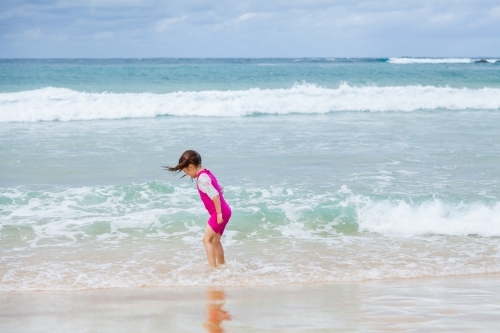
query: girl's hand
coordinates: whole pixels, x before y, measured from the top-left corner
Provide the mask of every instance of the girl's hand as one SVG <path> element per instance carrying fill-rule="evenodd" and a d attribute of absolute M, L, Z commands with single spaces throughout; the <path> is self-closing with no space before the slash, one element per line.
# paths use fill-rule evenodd
<path fill-rule="evenodd" d="M 217 213 L 217 223 L 220 224 L 224 222 L 223 220 L 222 213 Z"/>

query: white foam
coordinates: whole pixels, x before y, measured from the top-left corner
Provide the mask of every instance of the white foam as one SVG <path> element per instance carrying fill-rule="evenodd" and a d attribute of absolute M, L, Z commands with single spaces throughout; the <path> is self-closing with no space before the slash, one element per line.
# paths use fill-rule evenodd
<path fill-rule="evenodd" d="M 233 218 L 222 240 L 229 265 L 222 270 L 208 270 L 202 240 L 207 215 L 194 187 L 155 182 L 125 186 L 101 186 L 34 191 L 23 188 L 4 188 L 2 192 L 0 243 L 1 252 L 0 291 L 93 289 L 97 288 L 217 285 L 226 286 L 274 285 L 278 284 L 344 281 L 496 273 L 500 272 L 499 238 L 500 234 L 500 203 L 457 203 L 434 199 L 418 202 L 375 198 L 356 194 L 345 185 L 335 192 L 315 192 L 297 188 L 269 188 L 227 187 L 225 192 L 233 208 Z M 342 223 L 358 229 L 345 232 Z"/>
<path fill-rule="evenodd" d="M 37 90 L 12 93 L 0 93 L 0 122 L 23 122 L 137 118 L 154 117 L 162 115 L 179 116 L 236 117 L 258 114 L 290 114 L 294 113 L 317 114 L 341 111 L 362 111 L 379 112 L 394 111 L 409 112 L 419 110 L 454 110 L 475 109 L 500 110 L 500 88 L 487 88 L 477 89 L 425 86 L 388 86 L 384 87 L 370 86 L 360 87 L 343 84 L 335 89 L 321 87 L 311 84 L 299 84 L 287 89 L 257 89 L 226 91 L 178 92 L 164 94 L 140 93 L 88 93 L 52 87 Z"/>
<path fill-rule="evenodd" d="M 482 58 L 475 59 L 469 58 L 411 58 L 405 57 L 399 58 L 393 57 L 395 58 L 389 58 L 388 62 L 395 64 L 468 64 L 483 60 L 489 63 L 495 63 L 499 61 L 499 59 L 490 58 L 486 59 Z"/>
<path fill-rule="evenodd" d="M 394 56 L 393 58 L 389 58 L 388 62 L 395 64 L 447 64 L 445 63 L 452 64 L 457 64 L 461 63 L 463 64 L 472 63 L 474 60 L 470 58 L 415 58 L 403 57 L 399 58 Z"/>
<path fill-rule="evenodd" d="M 206 213 L 196 199 L 197 192 L 195 188 L 183 186 L 177 187 L 165 184 L 169 191 L 154 188 L 155 182 L 136 185 L 122 186 L 106 186 L 71 188 L 60 188 L 48 191 L 33 191 L 20 188 L 5 188 L 1 196 L 13 200 L 10 204 L 0 205 L 0 209 L 6 213 L 0 222 L 0 226 L 7 225 L 32 229 L 32 237 L 25 241 L 33 248 L 43 247 L 45 243 L 54 241 L 63 246 L 81 244 L 78 237 L 90 237 L 85 228 L 92 228 L 93 224 L 103 223 L 107 225 L 106 230 L 100 232 L 99 239 L 103 241 L 112 241 L 129 236 L 119 232 L 124 229 L 132 229 L 147 230 L 158 233 L 164 225 L 160 222 L 160 218 L 176 216 L 175 223 L 180 224 L 183 220 L 178 216 L 183 216 L 187 219 Z M 162 238 L 182 235 L 183 232 L 158 235 Z M 125 197 L 131 194 L 133 198 L 126 201 Z M 157 205 L 167 201 L 169 205 Z"/>
<path fill-rule="evenodd" d="M 431 241 L 367 237 L 338 237 L 334 243 L 326 245 L 314 239 L 302 242 L 295 239 L 274 238 L 264 242 L 256 243 L 248 239 L 242 244 L 230 244 L 223 238 L 227 261 L 226 268 L 216 270 L 208 269 L 200 236 L 197 240 L 198 245 L 167 242 L 157 242 L 137 243 L 122 241 L 112 247 L 100 248 L 89 246 L 79 251 L 66 249 L 62 253 L 59 249 L 47 248 L 37 254 L 36 259 L 11 256 L 7 253 L 3 258 L 3 269 L 0 275 L 0 291 L 59 290 L 72 290 L 101 288 L 207 286 L 243 286 L 342 281 L 360 281 L 364 280 L 496 273 L 500 272 L 497 240 L 476 238 L 454 242 L 448 242 L 442 238 Z"/>
<path fill-rule="evenodd" d="M 357 223 L 359 231 L 375 232 L 388 236 L 411 236 L 429 234 L 464 236 L 475 235 L 486 237 L 500 237 L 500 202 L 488 204 L 480 202 L 462 203 L 452 203 L 437 199 L 414 203 L 404 200 L 375 199 L 353 193 L 345 184 L 335 193 L 317 193 L 296 189 L 274 187 L 266 188 L 251 188 L 229 187 L 225 190 L 242 218 L 248 219 L 257 214 L 262 221 L 273 221 L 271 228 L 286 236 L 303 237 L 308 240 L 312 235 L 325 232 L 320 226 L 332 222 L 321 217 L 326 214 L 334 219 L 346 208 L 351 211 L 350 223 Z M 31 227 L 36 238 L 28 242 L 35 247 L 40 240 L 62 237 L 74 241 L 76 236 L 85 234 L 84 227 L 105 221 L 109 225 L 109 234 L 115 234 L 122 229 L 149 230 L 153 232 L 161 231 L 160 218 L 172 217 L 175 224 L 188 232 L 190 228 L 184 223 L 204 218 L 206 213 L 198 201 L 196 189 L 191 186 L 173 186 L 165 184 L 169 191 L 155 189 L 154 182 L 128 186 L 104 186 L 58 189 L 50 191 L 32 191 L 20 188 L 5 188 L 1 197 L 8 198 L 13 202 L 0 206 L 4 213 L 0 229 L 7 225 Z M 126 194 L 132 198 L 124 200 Z M 257 227 L 257 231 L 266 231 Z"/>
<path fill-rule="evenodd" d="M 449 204 L 437 199 L 417 204 L 410 204 L 402 200 L 394 201 L 374 201 L 365 198 L 357 209 L 359 230 L 380 233 L 384 235 L 399 235 L 409 237 L 417 235 L 434 234 L 459 236 L 476 235 L 491 237 L 500 236 L 500 203 L 490 206 L 481 203 L 463 204 L 465 203 Z"/>

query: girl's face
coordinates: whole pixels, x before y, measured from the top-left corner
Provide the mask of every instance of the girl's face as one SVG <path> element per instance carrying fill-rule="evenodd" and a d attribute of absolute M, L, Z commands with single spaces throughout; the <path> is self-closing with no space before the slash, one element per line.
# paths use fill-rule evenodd
<path fill-rule="evenodd" d="M 194 164 L 190 164 L 189 166 L 184 168 L 183 171 L 184 173 L 192 178 L 196 178 L 198 173 L 198 168 L 195 167 Z"/>

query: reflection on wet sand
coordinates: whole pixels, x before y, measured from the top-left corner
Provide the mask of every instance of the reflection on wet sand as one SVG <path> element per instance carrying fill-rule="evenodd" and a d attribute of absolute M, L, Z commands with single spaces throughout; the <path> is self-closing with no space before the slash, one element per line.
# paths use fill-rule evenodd
<path fill-rule="evenodd" d="M 226 297 L 224 291 L 219 289 L 212 289 L 207 291 L 207 302 L 206 309 L 207 315 L 206 320 L 203 325 L 207 332 L 213 333 L 217 333 L 224 332 L 224 330 L 221 326 L 222 322 L 226 320 L 228 321 L 231 320 L 231 316 L 226 310 L 222 309 Z"/>

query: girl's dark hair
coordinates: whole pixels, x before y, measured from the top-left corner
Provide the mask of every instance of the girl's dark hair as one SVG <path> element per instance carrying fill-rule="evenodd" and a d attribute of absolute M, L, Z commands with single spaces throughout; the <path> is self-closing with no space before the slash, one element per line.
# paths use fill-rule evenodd
<path fill-rule="evenodd" d="M 197 166 L 201 165 L 202 160 L 201 157 L 196 151 L 192 150 L 187 150 L 180 157 L 177 165 L 173 167 L 167 166 L 163 167 L 168 171 L 178 173 L 191 164 L 194 164 L 197 168 Z"/>

